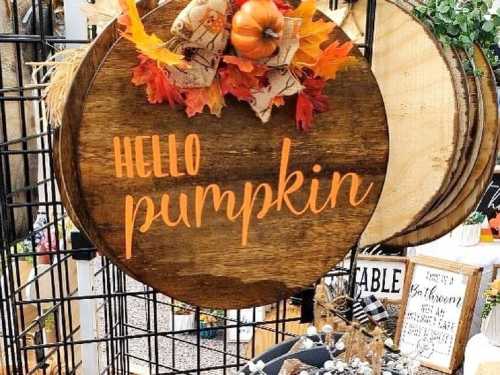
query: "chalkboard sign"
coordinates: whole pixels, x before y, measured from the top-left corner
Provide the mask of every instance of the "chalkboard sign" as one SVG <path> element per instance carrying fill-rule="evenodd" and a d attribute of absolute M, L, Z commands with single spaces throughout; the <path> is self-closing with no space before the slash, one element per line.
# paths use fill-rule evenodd
<path fill-rule="evenodd" d="M 490 212 L 494 212 L 495 208 L 500 207 L 500 173 L 495 173 L 490 183 L 476 210 L 488 215 Z"/>
<path fill-rule="evenodd" d="M 403 303 L 397 327 L 396 339 L 402 352 L 411 355 L 416 355 L 423 365 L 450 374 L 459 366 L 463 358 L 465 343 L 468 337 L 481 276 L 482 268 L 430 257 L 414 257 L 409 260 L 403 295 Z"/>
<path fill-rule="evenodd" d="M 387 256 L 360 256 L 357 261 L 356 268 L 356 280 L 358 291 L 362 297 L 369 295 L 374 295 L 379 299 L 386 299 L 394 302 L 402 300 L 403 289 L 407 263 L 407 257 Z"/>

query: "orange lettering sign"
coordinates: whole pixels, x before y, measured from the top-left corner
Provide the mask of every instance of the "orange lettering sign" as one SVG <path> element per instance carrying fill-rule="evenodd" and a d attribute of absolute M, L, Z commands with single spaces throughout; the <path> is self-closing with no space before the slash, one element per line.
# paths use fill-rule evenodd
<path fill-rule="evenodd" d="M 236 191 L 230 190 L 222 190 L 216 182 L 206 186 L 195 185 L 192 194 L 181 192 L 174 203 L 169 193 L 163 193 L 159 207 L 149 195 L 136 198 L 130 193 L 125 198 L 125 253 L 127 260 L 133 256 L 132 244 L 135 226 L 142 233 L 146 233 L 156 220 L 161 220 L 166 227 L 173 228 L 182 225 L 189 227 L 200 228 L 204 223 L 203 219 L 205 210 L 210 209 L 216 212 L 224 210 L 225 217 L 231 222 L 240 221 L 241 231 L 241 246 L 247 245 L 252 220 L 263 220 L 271 210 L 280 211 L 285 210 L 298 217 L 308 212 L 319 214 L 325 210 L 335 208 L 342 187 L 350 181 L 348 201 L 352 207 L 357 207 L 366 200 L 373 186 L 372 182 L 362 189 L 362 179 L 358 174 L 350 172 L 343 174 L 336 171 L 332 172 L 327 197 L 319 203 L 320 180 L 313 177 L 308 185 L 303 172 L 299 170 L 288 171 L 292 144 L 290 138 L 283 138 L 276 192 L 271 184 L 262 182 L 258 184 L 248 181 L 243 184 L 241 198 L 238 202 Z M 175 135 L 168 135 L 168 173 L 164 168 L 159 135 L 135 137 L 133 141 L 128 137 L 114 138 L 115 173 L 118 178 L 143 178 L 153 176 L 158 178 L 188 176 L 195 176 L 199 173 L 201 162 L 201 144 L 198 136 L 190 133 L 184 143 L 184 164 L 181 172 L 177 149 L 177 141 Z M 297 207 L 292 202 L 292 194 L 306 190 L 309 195 L 304 207 Z M 144 145 L 146 141 L 151 142 L 152 164 L 144 160 Z M 178 217 L 174 218 L 170 217 L 171 207 L 176 203 Z M 322 165 L 316 164 L 312 168 L 313 174 L 321 173 Z M 188 209 L 190 199 L 194 199 L 194 208 Z M 139 212 L 144 212 L 141 218 L 137 217 Z"/>

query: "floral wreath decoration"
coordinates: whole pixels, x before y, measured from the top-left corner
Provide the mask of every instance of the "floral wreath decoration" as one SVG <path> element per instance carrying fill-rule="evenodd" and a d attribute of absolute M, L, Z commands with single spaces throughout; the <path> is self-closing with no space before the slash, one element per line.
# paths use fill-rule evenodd
<path fill-rule="evenodd" d="M 135 0 L 119 0 L 122 13 L 117 22 L 123 26 L 122 35 L 136 46 L 139 63 L 132 71 L 132 83 L 136 86 L 144 86 L 148 102 L 152 104 L 167 103 L 171 108 L 183 107 L 189 118 L 203 112 L 205 107 L 215 116 L 221 116 L 227 94 L 248 103 L 264 124 L 269 120 L 273 108 L 285 105 L 285 96 L 296 96 L 295 121 L 298 129 L 309 130 L 312 126 L 314 113 L 326 112 L 328 108 L 327 96 L 323 92 L 327 81 L 336 79 L 336 73 L 356 61 L 355 57 L 349 55 L 354 45 L 350 42 L 330 41 L 332 32 L 336 25 L 332 22 L 314 18 L 316 11 L 316 0 L 303 0 L 297 8 L 293 8 L 286 0 L 193 0 L 178 14 L 171 27 L 172 38 L 166 42 L 154 34 L 147 33 L 139 15 Z"/>

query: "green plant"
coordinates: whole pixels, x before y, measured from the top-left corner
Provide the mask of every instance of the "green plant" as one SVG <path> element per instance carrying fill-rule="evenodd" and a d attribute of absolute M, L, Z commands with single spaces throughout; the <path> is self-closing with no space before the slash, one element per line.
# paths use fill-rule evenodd
<path fill-rule="evenodd" d="M 488 316 L 495 306 L 500 304 L 500 279 L 496 279 L 490 286 L 489 289 L 484 292 L 484 295 L 486 300 L 481 313 L 481 317 L 484 319 L 488 317 Z"/>
<path fill-rule="evenodd" d="M 493 67 L 499 65 L 500 61 L 494 52 L 494 47 L 499 43 L 500 23 L 500 10 L 492 14 L 488 12 L 492 8 L 493 0 L 429 0 L 427 2 L 417 5 L 414 10 L 415 15 L 430 27 L 433 32 L 444 45 L 462 49 L 466 54 L 468 59 L 465 63 L 465 67 L 468 72 L 479 76 L 482 72 L 475 68 L 472 62 L 472 58 L 474 51 L 474 44 L 479 45 L 483 50 L 488 60 Z"/>
<path fill-rule="evenodd" d="M 468 218 L 464 221 L 464 225 L 470 225 L 481 224 L 484 220 L 486 216 L 482 213 L 477 211 L 475 211 L 467 217 Z"/>

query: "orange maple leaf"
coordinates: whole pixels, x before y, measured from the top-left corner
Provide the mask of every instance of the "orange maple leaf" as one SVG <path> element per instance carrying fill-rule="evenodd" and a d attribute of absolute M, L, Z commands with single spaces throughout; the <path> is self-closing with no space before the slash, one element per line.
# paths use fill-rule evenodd
<path fill-rule="evenodd" d="M 314 21 L 313 18 L 316 12 L 316 0 L 302 0 L 301 4 L 295 9 L 286 13 L 287 16 L 292 17 L 301 18 L 302 21 L 299 33 L 299 48 L 294 57 L 293 64 L 299 67 L 309 67 L 315 64 L 322 53 L 321 44 L 328 40 L 329 35 L 336 25 L 332 22 L 327 22 L 321 19 Z"/>
<path fill-rule="evenodd" d="M 238 67 L 240 71 L 249 73 L 253 71 L 255 68 L 255 63 L 247 59 L 232 55 L 224 55 L 223 57 L 223 61 L 228 64 L 236 65 Z"/>
<path fill-rule="evenodd" d="M 239 70 L 238 65 L 234 65 L 229 62 L 226 66 L 219 68 L 218 72 L 220 80 L 221 89 L 223 95 L 230 94 L 234 96 L 239 100 L 248 101 L 253 98 L 252 90 L 261 88 L 264 84 L 264 79 L 267 71 L 267 67 L 263 65 L 254 65 L 252 72 L 246 72 Z"/>
<path fill-rule="evenodd" d="M 192 88 L 184 90 L 186 110 L 188 117 L 192 117 L 199 113 L 203 112 L 205 106 L 208 106 L 210 113 L 220 117 L 222 113 L 222 109 L 225 105 L 224 97 L 223 97 L 218 80 L 214 80 L 211 85 L 211 86 L 203 88 Z"/>
<path fill-rule="evenodd" d="M 126 27 L 122 34 L 124 37 L 134 43 L 140 53 L 159 63 L 167 65 L 185 65 L 184 57 L 180 54 L 174 53 L 165 47 L 165 42 L 154 34 L 149 34 L 146 32 L 138 11 L 135 0 L 120 0 L 119 2 L 124 15 L 119 18 L 119 22 Z"/>
<path fill-rule="evenodd" d="M 352 56 L 348 56 L 353 47 L 352 42 L 346 42 L 342 44 L 338 41 L 335 41 L 326 48 L 319 57 L 317 62 L 312 68 L 316 76 L 318 76 L 326 80 L 331 79 L 335 79 L 337 72 L 351 62 L 356 59 Z"/>
<path fill-rule="evenodd" d="M 146 86 L 147 100 L 152 104 L 157 104 L 165 102 L 168 102 L 171 107 L 175 107 L 176 104 L 183 104 L 183 99 L 181 94 L 177 87 L 170 82 L 167 71 L 158 66 L 156 62 L 144 55 L 139 56 L 140 64 L 133 69 L 132 83 L 137 86 Z"/>
<path fill-rule="evenodd" d="M 280 107 L 285 105 L 285 101 L 284 96 L 277 96 L 272 99 L 271 104 L 272 105 L 276 107 Z"/>

